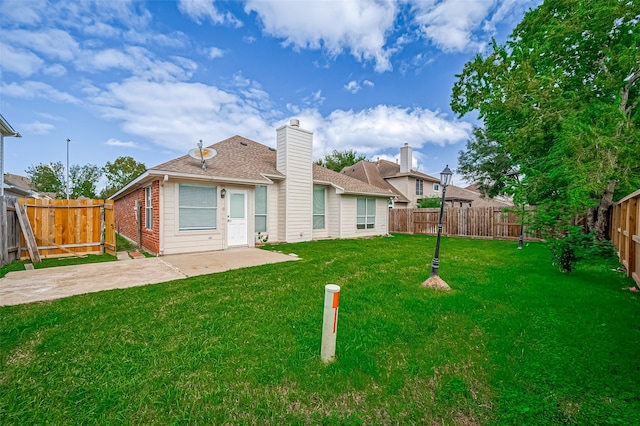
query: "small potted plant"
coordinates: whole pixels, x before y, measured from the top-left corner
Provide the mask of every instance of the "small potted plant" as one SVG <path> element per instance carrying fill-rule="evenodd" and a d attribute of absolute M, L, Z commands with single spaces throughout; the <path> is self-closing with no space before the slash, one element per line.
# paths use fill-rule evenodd
<path fill-rule="evenodd" d="M 259 232 L 257 234 L 256 241 L 256 245 L 259 246 L 266 244 L 268 242 L 269 236 L 267 233 Z"/>

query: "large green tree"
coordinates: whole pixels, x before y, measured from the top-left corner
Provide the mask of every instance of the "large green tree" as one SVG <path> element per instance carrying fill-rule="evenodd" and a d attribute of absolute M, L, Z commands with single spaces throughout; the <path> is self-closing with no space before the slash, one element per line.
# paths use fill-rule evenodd
<path fill-rule="evenodd" d="M 138 162 L 130 156 L 122 156 L 111 162 L 107 162 L 103 168 L 104 176 L 106 177 L 107 181 L 105 188 L 101 192 L 100 197 L 105 199 L 114 194 L 132 180 L 141 174 L 146 170 L 145 164 Z"/>
<path fill-rule="evenodd" d="M 31 181 L 34 190 L 38 192 L 55 194 L 56 198 L 66 198 L 66 175 L 65 166 L 60 162 L 54 162 L 56 163 L 44 164 L 39 164 L 35 166 L 31 166 L 26 169 L 26 173 Z"/>
<path fill-rule="evenodd" d="M 46 164 L 39 164 L 26 169 L 27 176 L 31 179 L 32 184 L 35 190 L 39 192 L 55 193 L 56 198 L 62 199 L 67 198 L 67 181 L 66 170 L 64 166 L 61 162 Z M 92 199 L 97 197 L 96 186 L 102 175 L 101 169 L 97 166 L 93 165 L 72 165 L 69 169 L 69 198 L 76 199 L 80 197 L 84 197 Z"/>
<path fill-rule="evenodd" d="M 505 44 L 492 43 L 486 55 L 478 55 L 465 65 L 454 86 L 451 107 L 461 116 L 476 110 L 483 122 L 486 134 L 510 159 L 523 178 L 513 188 L 530 203 L 538 205 L 540 224 L 548 230 L 567 224 L 575 215 L 590 211 L 589 225 L 604 237 L 608 207 L 612 204 L 615 189 L 621 196 L 640 184 L 639 114 L 638 103 L 640 72 L 640 33 L 637 28 L 640 9 L 639 0 L 546 0 L 540 7 L 527 13 Z"/>
<path fill-rule="evenodd" d="M 316 162 L 317 164 L 334 171 L 339 172 L 345 167 L 350 166 L 362 160 L 366 160 L 366 156 L 359 154 L 354 150 L 350 149 L 342 151 L 335 150 L 330 154 L 321 159 Z"/>

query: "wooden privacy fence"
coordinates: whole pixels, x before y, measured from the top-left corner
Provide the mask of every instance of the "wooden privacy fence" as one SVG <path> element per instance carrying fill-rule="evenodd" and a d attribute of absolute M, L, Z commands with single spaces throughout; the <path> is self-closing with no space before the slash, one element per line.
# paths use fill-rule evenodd
<path fill-rule="evenodd" d="M 445 207 L 443 217 L 443 235 L 472 237 L 479 238 L 508 239 L 518 239 L 520 234 L 520 220 L 514 212 L 505 212 L 502 208 L 492 207 L 473 207 L 469 208 L 451 207 Z M 437 234 L 439 214 L 439 208 L 416 209 L 390 209 L 389 214 L 389 232 L 398 233 L 427 234 Z M 525 227 L 525 236 L 529 239 L 537 239 L 538 235 Z"/>
<path fill-rule="evenodd" d="M 640 213 L 640 189 L 615 204 L 612 209 L 611 232 L 610 238 L 617 251 L 620 261 L 625 267 L 629 276 L 633 278 L 637 286 L 640 286 L 640 275 L 638 272 L 638 265 L 640 265 L 640 225 L 639 221 Z"/>
<path fill-rule="evenodd" d="M 6 196 L 0 196 L 0 267 L 20 259 L 20 229 L 15 208 L 15 202 L 17 198 Z"/>
<path fill-rule="evenodd" d="M 24 232 L 20 232 L 18 226 L 12 225 L 7 235 L 11 232 L 16 232 L 20 237 L 18 253 L 18 258 L 34 257 L 29 254 L 29 249 L 32 249 L 30 241 L 34 241 L 37 247 L 33 247 L 42 258 L 53 257 L 76 256 L 87 254 L 100 254 L 105 252 L 115 255 L 116 251 L 113 201 L 95 200 L 48 200 L 20 198 L 18 202 L 21 208 L 11 213 L 20 217 L 20 211 L 24 209 L 25 218 L 31 229 L 32 235 L 25 238 Z M 11 257 L 7 256 L 7 263 L 11 261 Z M 26 234 L 30 234 L 27 226 Z M 4 205 L 8 204 L 5 198 Z"/>

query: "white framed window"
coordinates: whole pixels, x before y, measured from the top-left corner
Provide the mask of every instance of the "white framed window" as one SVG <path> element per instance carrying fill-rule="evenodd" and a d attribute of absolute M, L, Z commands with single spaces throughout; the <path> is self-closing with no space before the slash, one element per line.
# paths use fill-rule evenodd
<path fill-rule="evenodd" d="M 357 229 L 371 229 L 375 228 L 376 206 L 376 202 L 375 198 L 357 197 Z"/>
<path fill-rule="evenodd" d="M 213 186 L 204 186 L 198 185 L 180 184 L 178 189 L 179 193 L 179 214 L 179 231 L 204 230 L 215 230 L 217 227 L 217 187 Z"/>
<path fill-rule="evenodd" d="M 255 189 L 255 232 L 259 232 L 264 233 L 267 231 L 267 186 L 257 186 Z"/>
<path fill-rule="evenodd" d="M 435 192 L 439 192 L 440 190 L 440 184 L 438 183 L 433 183 L 433 191 Z"/>
<path fill-rule="evenodd" d="M 416 179 L 416 195 L 423 195 L 423 180 L 421 179 Z"/>
<path fill-rule="evenodd" d="M 145 187 L 145 229 L 149 230 L 153 230 L 153 193 L 152 186 Z"/>
<path fill-rule="evenodd" d="M 314 185 L 313 190 L 313 229 L 325 229 L 325 205 L 326 191 L 325 187 L 321 186 Z"/>

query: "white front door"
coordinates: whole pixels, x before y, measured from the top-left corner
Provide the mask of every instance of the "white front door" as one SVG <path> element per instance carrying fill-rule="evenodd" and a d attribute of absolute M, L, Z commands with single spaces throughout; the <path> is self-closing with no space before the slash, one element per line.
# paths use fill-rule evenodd
<path fill-rule="evenodd" d="M 228 236 L 228 246 L 248 245 L 247 214 L 247 191 L 233 190 L 229 190 L 227 196 L 229 201 L 228 218 L 228 226 L 227 230 Z"/>

